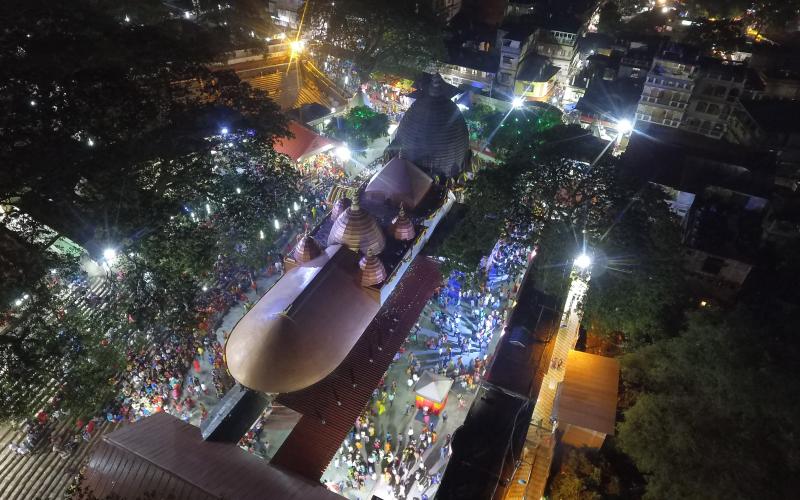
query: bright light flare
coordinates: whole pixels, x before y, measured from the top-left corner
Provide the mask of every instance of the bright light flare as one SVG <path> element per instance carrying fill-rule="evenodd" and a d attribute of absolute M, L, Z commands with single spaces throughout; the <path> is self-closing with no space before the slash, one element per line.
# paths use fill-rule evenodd
<path fill-rule="evenodd" d="M 220 130 L 221 135 L 227 135 L 229 133 L 229 129 L 226 127 L 222 127 Z"/>
<path fill-rule="evenodd" d="M 512 103 L 512 107 L 513 109 L 517 109 L 523 106 L 525 101 L 522 97 L 517 96 L 513 98 Z"/>
<path fill-rule="evenodd" d="M 297 39 L 299 40 L 294 40 L 290 42 L 290 48 L 293 54 L 297 54 L 302 52 L 304 51 L 306 42 L 303 40 Z"/>
<path fill-rule="evenodd" d="M 114 262 L 116 260 L 117 256 L 117 252 L 115 249 L 111 248 L 106 248 L 103 252 L 103 256 L 104 260 L 110 264 Z"/>
<path fill-rule="evenodd" d="M 352 156 L 352 152 L 345 144 L 336 148 L 335 153 L 336 157 L 342 162 L 346 162 L 350 160 Z"/>
<path fill-rule="evenodd" d="M 630 134 L 633 130 L 633 126 L 632 122 L 628 119 L 622 119 L 617 122 L 617 129 L 619 133 L 624 134 Z"/>
<path fill-rule="evenodd" d="M 575 260 L 574 265 L 581 269 L 585 269 L 589 267 L 592 263 L 591 257 L 585 253 L 581 253 Z"/>

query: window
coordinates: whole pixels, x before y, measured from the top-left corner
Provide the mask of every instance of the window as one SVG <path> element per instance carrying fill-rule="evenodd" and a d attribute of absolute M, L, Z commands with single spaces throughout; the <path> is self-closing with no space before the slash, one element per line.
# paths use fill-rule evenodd
<path fill-rule="evenodd" d="M 725 93 L 726 93 L 726 88 L 723 86 L 715 86 L 713 91 L 715 97 L 724 97 Z"/>
<path fill-rule="evenodd" d="M 502 63 L 504 64 L 511 65 L 513 62 L 513 58 L 508 56 L 503 56 L 502 59 Z"/>
<path fill-rule="evenodd" d="M 720 107 L 716 104 L 711 103 L 710 105 L 709 103 L 706 113 L 711 114 L 718 115 L 720 111 Z"/>
<path fill-rule="evenodd" d="M 702 266 L 702 271 L 706 273 L 714 275 L 718 275 L 722 269 L 724 265 L 724 260 L 717 257 L 707 257 L 704 262 Z"/>
<path fill-rule="evenodd" d="M 512 42 L 511 40 L 507 39 L 505 40 L 503 40 L 503 47 L 510 47 Z"/>
<path fill-rule="evenodd" d="M 705 112 L 708 107 L 708 104 L 705 102 L 701 101 L 696 104 L 695 110 L 699 112 Z"/>

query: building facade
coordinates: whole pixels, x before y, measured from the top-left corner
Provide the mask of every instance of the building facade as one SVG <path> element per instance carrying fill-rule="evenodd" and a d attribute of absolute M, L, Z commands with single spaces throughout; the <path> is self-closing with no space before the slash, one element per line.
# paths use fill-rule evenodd
<path fill-rule="evenodd" d="M 635 115 L 637 121 L 657 124 L 678 129 L 682 123 L 694 89 L 697 75 L 698 64 L 663 54 L 655 58 L 645 80 L 643 91 Z"/>

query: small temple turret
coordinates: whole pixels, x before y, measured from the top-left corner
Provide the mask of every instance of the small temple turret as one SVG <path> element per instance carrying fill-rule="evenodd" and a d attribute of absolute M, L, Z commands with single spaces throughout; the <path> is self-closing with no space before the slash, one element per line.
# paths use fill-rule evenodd
<path fill-rule="evenodd" d="M 387 273 L 384 265 L 372 250 L 368 250 L 367 255 L 361 258 L 359 262 L 359 266 L 361 270 L 360 281 L 361 286 L 367 287 L 377 285 L 383 282 L 387 277 Z"/>
<path fill-rule="evenodd" d="M 401 203 L 398 215 L 393 220 L 390 228 L 392 236 L 397 240 L 402 241 L 411 241 L 416 237 L 416 232 L 412 221 L 405 213 L 404 205 Z"/>
<path fill-rule="evenodd" d="M 299 265 L 310 261 L 318 257 L 323 253 L 318 242 L 307 232 L 299 239 L 299 240 L 292 252 L 292 256 Z"/>
<path fill-rule="evenodd" d="M 352 205 L 343 212 L 334 222 L 328 238 L 328 244 L 344 244 L 349 250 L 367 252 L 371 249 L 376 255 L 382 252 L 386 244 L 385 236 L 374 217 L 360 208 L 359 197 L 356 195 Z"/>
<path fill-rule="evenodd" d="M 352 202 L 349 198 L 343 197 L 335 201 L 331 213 L 331 220 L 336 220 L 345 210 L 351 206 Z"/>

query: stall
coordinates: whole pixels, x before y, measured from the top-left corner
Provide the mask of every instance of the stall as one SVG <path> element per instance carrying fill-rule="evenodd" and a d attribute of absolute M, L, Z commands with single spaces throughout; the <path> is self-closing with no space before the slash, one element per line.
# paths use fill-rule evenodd
<path fill-rule="evenodd" d="M 424 371 L 414 387 L 415 396 L 415 404 L 417 408 L 422 409 L 427 407 L 429 412 L 434 415 L 438 415 L 444 408 L 447 402 L 448 395 L 454 381 L 448 377 L 439 375 L 429 371 Z"/>

